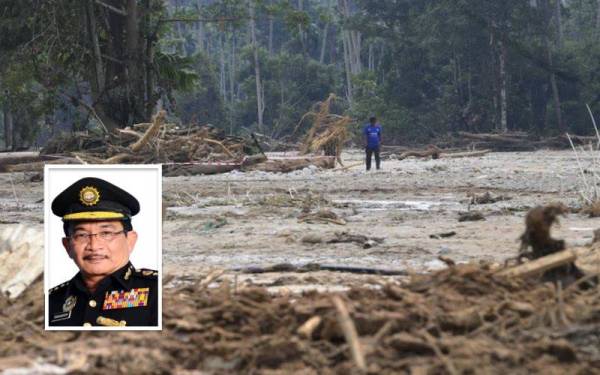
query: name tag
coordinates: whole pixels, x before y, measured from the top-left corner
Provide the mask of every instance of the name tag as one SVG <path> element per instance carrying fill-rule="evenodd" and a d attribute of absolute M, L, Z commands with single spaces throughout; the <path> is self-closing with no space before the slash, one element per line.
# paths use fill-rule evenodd
<path fill-rule="evenodd" d="M 52 318 L 51 322 L 55 322 L 69 319 L 71 316 L 71 311 L 67 311 L 69 312 L 63 312 L 54 314 Z"/>

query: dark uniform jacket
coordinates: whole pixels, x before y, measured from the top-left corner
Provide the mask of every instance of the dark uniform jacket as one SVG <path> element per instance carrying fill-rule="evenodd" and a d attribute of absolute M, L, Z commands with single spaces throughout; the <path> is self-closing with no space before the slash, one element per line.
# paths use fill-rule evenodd
<path fill-rule="evenodd" d="M 144 269 L 137 270 L 129 263 L 101 281 L 93 294 L 88 291 L 79 273 L 69 281 L 50 289 L 49 300 L 48 318 L 49 326 L 158 326 L 158 272 Z"/>

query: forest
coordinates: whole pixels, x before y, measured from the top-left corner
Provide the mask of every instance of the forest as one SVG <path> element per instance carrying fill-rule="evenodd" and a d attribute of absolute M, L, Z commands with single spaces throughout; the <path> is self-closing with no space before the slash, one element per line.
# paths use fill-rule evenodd
<path fill-rule="evenodd" d="M 377 116 L 383 126 L 386 144 L 421 142 L 460 131 L 494 133 L 525 132 L 537 137 L 569 133 L 585 135 L 594 133 L 586 105 L 596 114 L 600 111 L 600 0 L 385 0 L 0 0 L 0 149 L 11 150 L 42 146 L 50 137 L 63 132 L 104 132 L 148 121 L 158 109 L 166 109 L 170 122 L 186 127 L 209 124 L 230 134 L 258 133 L 277 139 L 294 138 L 303 115 L 332 92 L 336 97 L 335 112 L 352 117 L 356 133 L 370 116 Z"/>

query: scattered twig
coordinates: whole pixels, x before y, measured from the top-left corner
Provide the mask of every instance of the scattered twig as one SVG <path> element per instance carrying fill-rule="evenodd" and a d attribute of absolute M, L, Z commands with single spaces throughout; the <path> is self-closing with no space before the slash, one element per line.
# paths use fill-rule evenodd
<path fill-rule="evenodd" d="M 338 322 L 344 334 L 346 340 L 350 347 L 353 360 L 358 368 L 362 371 L 366 371 L 367 368 L 363 352 L 354 323 L 351 318 L 346 306 L 342 299 L 338 296 L 333 296 L 332 301 L 338 313 Z"/>
<path fill-rule="evenodd" d="M 445 356 L 437 344 L 435 338 L 430 335 L 427 331 L 423 330 L 421 334 L 427 342 L 436 355 L 441 361 L 448 372 L 452 375 L 458 375 L 459 373 L 454 365 L 447 356 Z"/>
<path fill-rule="evenodd" d="M 219 269 L 214 271 L 213 271 L 198 283 L 198 285 L 199 289 L 203 289 L 205 288 L 225 273 L 225 269 Z"/>
<path fill-rule="evenodd" d="M 297 333 L 302 337 L 309 339 L 312 337 L 313 333 L 317 327 L 321 324 L 322 318 L 319 316 L 313 316 L 298 328 Z"/>

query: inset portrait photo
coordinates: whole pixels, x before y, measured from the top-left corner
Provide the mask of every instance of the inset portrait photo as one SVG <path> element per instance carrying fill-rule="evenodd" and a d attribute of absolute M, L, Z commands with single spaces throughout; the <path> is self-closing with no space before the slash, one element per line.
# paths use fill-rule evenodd
<path fill-rule="evenodd" d="M 162 235 L 162 186 L 160 165 L 46 165 L 44 177 L 45 257 L 45 329 L 51 330 L 158 330 L 162 328 L 161 314 L 162 310 Z"/>

